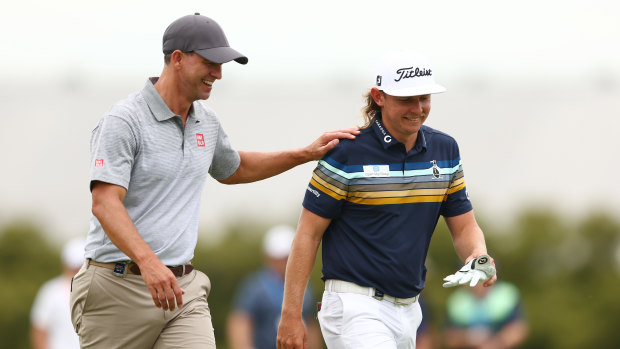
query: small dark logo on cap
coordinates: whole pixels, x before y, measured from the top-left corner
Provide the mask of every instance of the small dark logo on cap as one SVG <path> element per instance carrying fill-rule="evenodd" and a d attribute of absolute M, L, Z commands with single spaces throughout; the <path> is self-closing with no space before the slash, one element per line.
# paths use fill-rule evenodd
<path fill-rule="evenodd" d="M 381 75 L 377 75 L 376 80 L 376 84 L 377 86 L 381 86 L 382 78 L 382 76 Z"/>

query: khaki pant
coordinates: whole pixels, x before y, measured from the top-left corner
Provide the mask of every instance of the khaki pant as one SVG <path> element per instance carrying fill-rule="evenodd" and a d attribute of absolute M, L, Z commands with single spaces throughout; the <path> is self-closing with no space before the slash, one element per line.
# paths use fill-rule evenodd
<path fill-rule="evenodd" d="M 161 349 L 175 348 L 194 349 L 216 349 L 215 340 L 207 298 L 211 287 L 209 278 L 202 272 L 195 270 L 177 279 L 180 287 L 186 291 L 183 297 L 183 306 L 172 311 L 165 311 L 155 306 L 151 296 L 141 276 L 128 274 L 121 277 L 115 276 L 112 270 L 88 264 L 88 260 L 73 279 L 71 293 L 71 315 L 73 325 L 80 338 L 81 348 L 108 349 L 146 348 Z"/>

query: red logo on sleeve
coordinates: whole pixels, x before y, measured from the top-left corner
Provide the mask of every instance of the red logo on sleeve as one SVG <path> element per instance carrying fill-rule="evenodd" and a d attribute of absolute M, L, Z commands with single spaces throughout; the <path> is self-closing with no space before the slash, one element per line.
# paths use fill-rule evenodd
<path fill-rule="evenodd" d="M 104 160 L 102 159 L 96 159 L 95 162 L 95 167 L 102 167 L 104 166 L 103 163 Z"/>
<path fill-rule="evenodd" d="M 197 132 L 196 136 L 197 144 L 200 147 L 205 147 L 205 143 L 203 134 L 198 134 Z"/>

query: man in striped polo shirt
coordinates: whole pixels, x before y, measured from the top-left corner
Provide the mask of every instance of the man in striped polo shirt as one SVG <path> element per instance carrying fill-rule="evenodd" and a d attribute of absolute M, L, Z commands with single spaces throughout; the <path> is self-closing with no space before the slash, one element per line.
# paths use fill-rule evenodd
<path fill-rule="evenodd" d="M 460 271 L 446 278 L 446 287 L 468 283 L 472 286 L 483 280 L 485 286 L 491 286 L 496 280 L 493 260 L 488 256 L 483 233 L 477 224 L 466 191 L 459 151 L 456 141 L 448 135 L 424 125 L 431 108 L 431 94 L 444 92 L 445 88 L 435 82 L 431 66 L 423 56 L 411 51 L 400 51 L 385 55 L 378 64 L 375 85 L 368 94 L 365 110 L 365 124 L 360 135 L 353 140 L 344 140 L 324 157 L 315 169 L 303 202 L 303 208 L 287 268 L 285 293 L 278 337 L 278 348 L 301 348 L 306 335 L 301 320 L 301 299 L 313 265 L 318 247 L 322 240 L 323 279 L 326 284 L 319 316 L 322 333 L 329 348 L 415 348 L 415 333 L 423 317 L 417 299 L 424 286 L 426 269 L 424 264 L 433 231 L 440 216 L 444 217 L 451 232 L 456 252 L 467 264 Z"/>
<path fill-rule="evenodd" d="M 160 77 L 150 78 L 143 89 L 113 106 L 100 121 L 91 136 L 91 167 L 92 217 L 86 245 L 86 262 L 73 280 L 71 295 L 72 322 L 79 336 L 81 348 L 159 348 L 212 349 L 216 347 L 207 298 L 211 287 L 208 277 L 190 264 L 196 246 L 201 193 L 207 174 L 224 184 L 247 183 L 271 177 L 302 163 L 319 159 L 339 142 L 338 138 L 353 138 L 358 131 L 354 129 L 325 133 L 309 146 L 293 150 L 268 153 L 238 151 L 233 148 L 216 115 L 202 100 L 209 98 L 215 82 L 222 78 L 222 64 L 233 60 L 244 65 L 249 59 L 230 47 L 221 27 L 211 19 L 197 13 L 178 19 L 168 26 L 163 37 L 164 68 Z"/>

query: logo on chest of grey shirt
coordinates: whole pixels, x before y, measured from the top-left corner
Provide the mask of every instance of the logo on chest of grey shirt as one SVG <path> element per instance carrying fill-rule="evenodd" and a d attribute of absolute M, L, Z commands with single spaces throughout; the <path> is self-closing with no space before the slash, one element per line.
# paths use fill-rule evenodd
<path fill-rule="evenodd" d="M 205 147 L 205 142 L 203 134 L 196 133 L 197 146 L 200 147 Z"/>

